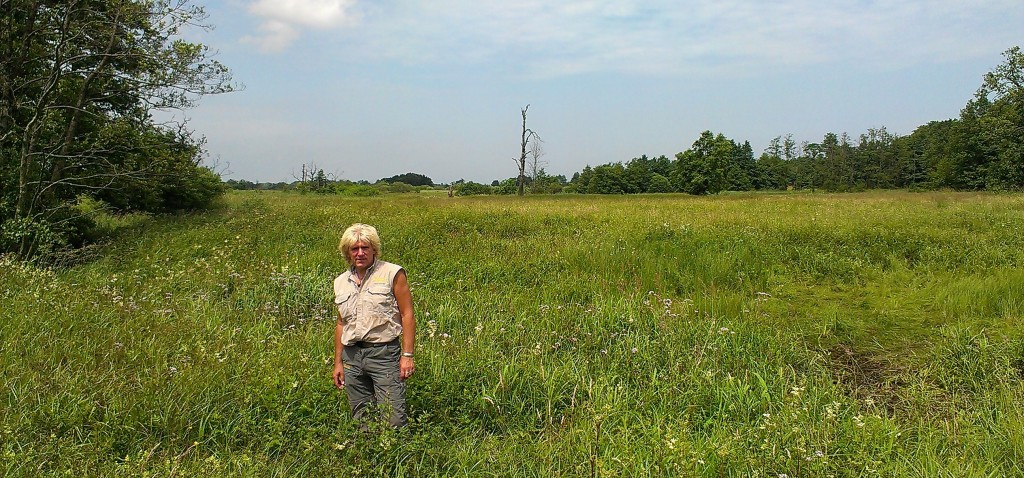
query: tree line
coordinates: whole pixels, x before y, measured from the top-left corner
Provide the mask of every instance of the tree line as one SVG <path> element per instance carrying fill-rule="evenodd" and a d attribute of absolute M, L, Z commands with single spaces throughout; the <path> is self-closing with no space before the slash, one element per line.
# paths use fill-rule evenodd
<path fill-rule="evenodd" d="M 756 156 L 748 141 L 739 142 L 719 133 L 704 130 L 688 149 L 672 156 L 642 157 L 585 168 L 566 180 L 565 176 L 550 176 L 543 167 L 541 142 L 536 133 L 525 126 L 528 106 L 522 109 L 523 122 L 521 154 L 515 160 L 519 175 L 485 184 L 459 180 L 450 185 L 456 195 L 500 194 L 553 194 L 558 193 L 623 194 L 676 192 L 700 195 L 725 191 L 790 190 L 858 191 L 880 189 L 1024 190 L 1024 53 L 1016 46 L 1003 52 L 1005 61 L 983 77 L 983 83 L 961 111 L 959 118 L 929 122 L 905 137 L 892 134 L 884 127 L 872 128 L 858 137 L 828 132 L 817 142 L 795 140 L 792 134 L 780 135 L 771 140 L 763 152 Z M 387 193 L 387 177 L 378 182 Z"/>
<path fill-rule="evenodd" d="M 796 142 L 791 134 L 775 137 L 756 159 L 749 142 L 740 143 L 721 134 L 704 131 L 691 147 L 671 158 L 641 156 L 625 163 L 617 162 L 586 168 L 574 175 L 564 192 L 611 194 L 674 192 L 709 194 L 727 191 L 804 189 L 834 191 L 852 191 L 883 188 L 978 190 L 1024 190 L 1024 56 L 1018 46 L 1004 52 L 1005 61 L 985 76 L 982 85 L 964 107 L 959 118 L 931 122 L 921 126 L 908 136 L 893 135 L 884 128 L 871 129 L 855 138 L 845 134 L 828 133 L 818 142 Z"/>

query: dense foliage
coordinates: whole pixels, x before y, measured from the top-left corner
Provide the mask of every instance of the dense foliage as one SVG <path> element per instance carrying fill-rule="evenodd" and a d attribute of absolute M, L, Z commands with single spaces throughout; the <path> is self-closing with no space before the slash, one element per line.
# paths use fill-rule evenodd
<path fill-rule="evenodd" d="M 223 189 L 218 176 L 201 165 L 202 142 L 181 125 L 155 120 L 153 112 L 189 108 L 200 96 L 232 90 L 228 70 L 208 57 L 207 47 L 179 39 L 183 27 L 202 27 L 203 11 L 184 0 L 4 0 L 0 6 L 0 242 L 0 252 L 14 252 L 25 258 L 71 242 L 88 228 L 91 220 L 80 204 L 101 200 L 120 211 L 166 212 L 207 206 Z"/>
<path fill-rule="evenodd" d="M 425 175 L 410 172 L 408 173 L 397 175 L 387 178 L 380 179 L 378 182 L 394 183 L 398 182 L 413 186 L 434 186 L 433 180 Z"/>

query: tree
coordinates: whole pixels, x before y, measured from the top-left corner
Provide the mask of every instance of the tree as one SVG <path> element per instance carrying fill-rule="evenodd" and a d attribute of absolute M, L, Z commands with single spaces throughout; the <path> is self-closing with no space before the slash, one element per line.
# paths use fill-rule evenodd
<path fill-rule="evenodd" d="M 746 191 L 754 189 L 757 171 L 752 149 L 748 140 L 741 145 L 732 142 L 732 154 L 728 159 L 728 163 L 725 169 L 725 173 L 726 189 L 734 191 Z"/>
<path fill-rule="evenodd" d="M 205 13 L 185 0 L 4 0 L 0 5 L 0 187 L 0 222 L 3 232 L 0 247 L 27 256 L 45 241 L 57 241 L 78 195 L 93 196 L 118 184 L 145 182 L 184 172 L 205 181 L 210 177 L 201 171 L 202 140 L 195 140 L 182 124 L 157 123 L 151 112 L 191 108 L 201 96 L 234 90 L 227 68 L 211 59 L 207 47 L 178 38 L 184 27 L 204 27 Z M 176 154 L 160 153 L 170 147 Z M 54 232 L 48 238 L 38 231 Z"/>
<path fill-rule="evenodd" d="M 653 193 L 664 193 L 671 192 L 671 186 L 669 180 L 664 176 L 657 173 L 653 173 L 650 179 L 648 187 L 646 192 Z"/>
<path fill-rule="evenodd" d="M 704 131 L 689 150 L 677 154 L 676 170 L 672 179 L 677 190 L 697 195 L 718 193 L 726 188 L 726 167 L 733 155 L 734 143 L 721 134 L 715 135 L 710 131 Z"/>
<path fill-rule="evenodd" d="M 625 188 L 624 175 L 625 169 L 621 163 L 612 163 L 595 167 L 591 176 L 585 192 L 593 194 L 621 194 L 626 192 Z"/>
<path fill-rule="evenodd" d="M 529 180 L 535 182 L 540 179 L 539 175 L 544 174 L 544 169 L 547 165 L 547 162 L 540 159 L 545 153 L 541 140 L 535 137 L 531 142 L 529 147 L 528 158 Z"/>
<path fill-rule="evenodd" d="M 630 194 L 648 192 L 652 175 L 656 174 L 651 171 L 651 161 L 645 154 L 637 158 L 634 158 L 626 164 L 623 179 L 625 192 Z"/>
<path fill-rule="evenodd" d="M 850 190 L 854 185 L 853 179 L 854 175 L 853 166 L 853 148 L 849 136 L 845 133 L 838 137 L 835 133 L 830 132 L 825 134 L 821 144 L 824 156 L 819 170 L 820 186 L 824 189 L 832 191 Z"/>
<path fill-rule="evenodd" d="M 915 161 L 923 167 L 933 186 L 967 190 L 994 189 L 1024 189 L 1024 54 L 1018 45 L 1003 52 L 1004 62 L 985 74 L 981 85 L 961 111 L 958 119 L 930 123 L 918 128 L 902 146 L 903 161 Z M 917 166 L 913 163 L 902 170 L 908 170 L 916 177 L 922 176 Z"/>
<path fill-rule="evenodd" d="M 400 182 L 413 186 L 435 186 L 431 178 L 421 174 L 409 172 L 409 173 L 402 174 L 380 179 L 378 182 L 385 182 L 389 183 Z"/>
<path fill-rule="evenodd" d="M 303 194 L 307 192 L 324 193 L 331 193 L 335 191 L 334 185 L 337 180 L 334 174 L 328 174 L 314 162 L 301 165 L 301 176 L 293 176 L 296 180 L 296 189 Z"/>
<path fill-rule="evenodd" d="M 1018 45 L 1007 50 L 1003 54 L 1005 61 L 986 75 L 973 100 L 961 115 L 962 122 L 969 123 L 975 133 L 972 153 L 979 157 L 974 161 L 985 165 L 985 187 L 992 189 L 1024 189 L 1024 54 Z"/>
<path fill-rule="evenodd" d="M 766 151 L 758 158 L 757 164 L 759 181 L 756 188 L 763 190 L 785 190 L 789 184 L 787 168 L 785 164 L 780 157 L 772 155 L 770 152 Z"/>
<path fill-rule="evenodd" d="M 491 194 L 492 190 L 491 186 L 470 181 L 468 182 L 460 180 L 454 184 L 454 193 L 460 196 L 479 195 L 484 195 Z"/>
<path fill-rule="evenodd" d="M 958 119 L 950 119 L 943 121 L 933 121 L 919 127 L 909 135 L 899 139 L 901 152 L 904 156 L 903 162 L 910 165 L 905 168 L 909 170 L 910 186 L 940 187 L 939 186 L 951 187 L 953 173 L 951 168 L 952 148 L 955 144 L 954 138 L 961 126 Z"/>
<path fill-rule="evenodd" d="M 519 159 L 513 158 L 518 167 L 517 195 L 522 196 L 525 194 L 526 175 L 527 149 L 531 141 L 535 142 L 540 141 L 539 135 L 527 127 L 527 113 L 530 105 L 529 104 L 521 110 L 522 120 L 521 153 Z"/>
<path fill-rule="evenodd" d="M 492 189 L 495 194 L 504 195 L 511 195 L 516 194 L 517 190 L 517 185 L 518 181 L 517 178 L 509 178 L 502 181 L 495 181 L 492 184 Z"/>
<path fill-rule="evenodd" d="M 896 184 L 896 176 L 898 170 L 894 145 L 897 138 L 888 132 L 884 126 L 880 128 L 869 128 L 867 133 L 861 135 L 856 156 L 864 187 L 869 189 L 880 188 L 893 188 Z"/>

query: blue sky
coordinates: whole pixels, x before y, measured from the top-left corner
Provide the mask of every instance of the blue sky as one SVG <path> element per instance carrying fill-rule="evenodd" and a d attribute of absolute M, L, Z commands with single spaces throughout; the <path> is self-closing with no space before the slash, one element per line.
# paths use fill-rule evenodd
<path fill-rule="evenodd" d="M 547 172 L 569 176 L 585 167 L 641 156 L 673 155 L 690 147 L 704 129 L 750 143 L 758 155 L 772 138 L 790 133 L 799 141 L 820 141 L 826 132 L 861 134 L 879 126 L 901 136 L 930 121 L 955 117 L 1008 47 L 1024 44 L 1024 3 L 1020 0 L 960 0 L 846 1 L 810 0 L 582 1 L 228 0 L 198 3 L 205 7 L 214 31 L 191 31 L 186 38 L 209 45 L 245 90 L 202 99 L 199 106 L 186 112 L 191 128 L 206 137 L 210 158 L 225 177 L 258 181 L 293 181 L 304 164 L 313 164 L 340 178 L 371 181 L 406 172 L 425 174 L 438 183 L 462 179 L 484 182 L 515 176 L 521 125 L 520 109 L 529 104 L 528 126 L 542 137 Z"/>

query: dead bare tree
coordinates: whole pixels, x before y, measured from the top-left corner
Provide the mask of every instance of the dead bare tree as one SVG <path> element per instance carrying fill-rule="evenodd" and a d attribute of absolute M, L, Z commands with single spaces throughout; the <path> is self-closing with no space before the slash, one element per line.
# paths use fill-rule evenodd
<path fill-rule="evenodd" d="M 528 150 L 526 149 L 532 140 L 535 144 L 540 141 L 539 135 L 532 130 L 527 128 L 527 113 L 530 105 L 529 104 L 521 110 L 522 119 L 521 154 L 519 158 L 512 158 L 517 165 L 519 172 L 517 183 L 517 194 L 522 197 L 525 193 L 526 171 Z"/>
<path fill-rule="evenodd" d="M 531 143 L 529 149 L 528 168 L 530 175 L 529 175 L 531 182 L 537 181 L 547 165 L 547 161 L 542 161 L 540 158 L 546 154 L 543 147 L 543 141 L 536 137 Z"/>
<path fill-rule="evenodd" d="M 315 161 L 308 164 L 304 163 L 301 166 L 301 176 L 296 176 L 293 172 L 292 177 L 299 182 L 298 187 L 302 190 L 308 190 L 316 192 L 321 192 L 325 191 L 328 185 L 337 181 L 340 174 L 326 172 Z"/>

